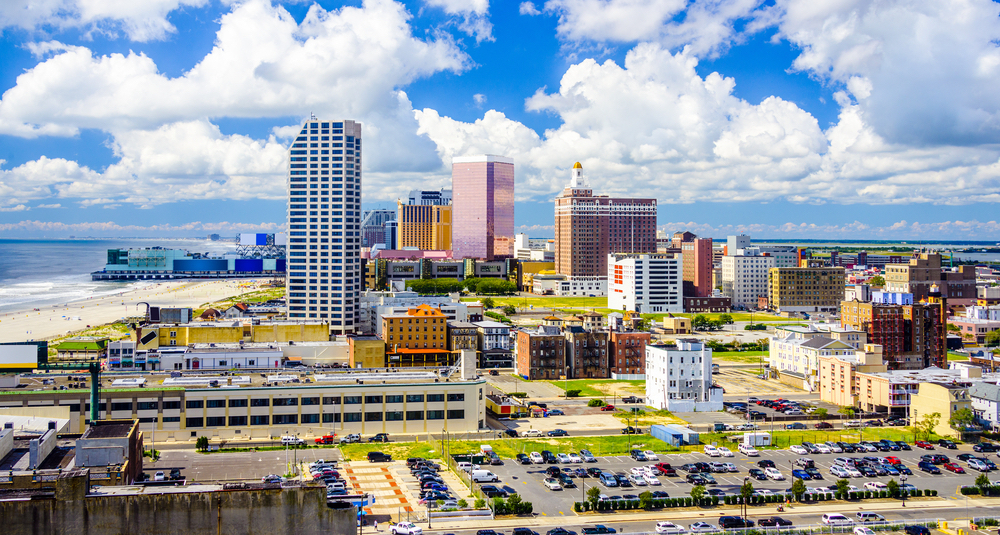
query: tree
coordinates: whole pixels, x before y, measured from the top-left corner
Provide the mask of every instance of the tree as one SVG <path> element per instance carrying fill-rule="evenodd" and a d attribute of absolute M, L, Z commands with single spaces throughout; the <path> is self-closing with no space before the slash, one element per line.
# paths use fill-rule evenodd
<path fill-rule="evenodd" d="M 727 313 L 723 313 L 718 317 L 718 321 L 720 321 L 724 324 L 728 325 L 734 323 L 734 320 L 732 315 Z"/>
<path fill-rule="evenodd" d="M 890 479 L 890 480 L 887 484 L 887 489 L 889 493 L 889 496 L 894 498 L 898 496 L 900 491 L 900 486 L 894 479 Z"/>
<path fill-rule="evenodd" d="M 746 480 L 740 489 L 740 495 L 743 499 L 743 503 L 749 503 L 749 499 L 753 494 L 754 490 L 752 482 L 750 480 Z"/>
<path fill-rule="evenodd" d="M 596 510 L 598 501 L 600 497 L 601 491 L 600 487 L 596 486 L 591 486 L 587 491 L 587 499 L 590 503 L 591 507 L 591 510 Z"/>
<path fill-rule="evenodd" d="M 648 510 L 652 508 L 652 501 L 653 499 L 652 492 L 646 491 L 639 494 L 639 507 L 645 510 Z"/>
<path fill-rule="evenodd" d="M 949 425 L 953 428 L 959 430 L 965 429 L 974 422 L 974 415 L 969 408 L 963 408 L 955 411 L 949 420 Z"/>
<path fill-rule="evenodd" d="M 710 321 L 706 315 L 699 314 L 694 316 L 691 321 L 691 326 L 693 330 L 706 330 Z"/>
<path fill-rule="evenodd" d="M 874 287 L 883 287 L 884 289 L 886 283 L 884 277 L 880 275 L 876 275 L 868 280 L 868 285 Z"/>
<path fill-rule="evenodd" d="M 820 418 L 821 419 L 825 419 L 828 413 L 828 409 L 824 408 L 819 408 L 815 410 L 813 414 Z"/>
<path fill-rule="evenodd" d="M 505 315 L 510 316 L 516 314 L 517 310 L 516 309 L 513 305 L 509 304 L 503 306 L 502 310 Z"/>
<path fill-rule="evenodd" d="M 489 297 L 486 298 L 482 300 L 482 304 L 485 309 L 491 309 L 495 307 L 495 303 L 493 299 Z"/>
<path fill-rule="evenodd" d="M 840 479 L 836 481 L 837 493 L 838 494 L 843 497 L 846 497 L 849 491 L 850 483 L 847 479 Z"/>
<path fill-rule="evenodd" d="M 980 473 L 977 477 L 975 481 L 975 486 L 979 487 L 981 494 L 985 495 L 985 488 L 992 486 L 988 476 L 984 473 Z"/>
<path fill-rule="evenodd" d="M 845 415 L 849 419 L 853 419 L 857 411 L 855 407 L 851 406 L 842 406 L 838 411 L 839 414 Z"/>
<path fill-rule="evenodd" d="M 204 436 L 199 436 L 196 441 L 196 449 L 199 451 L 207 451 L 209 447 L 209 438 Z"/>
<path fill-rule="evenodd" d="M 705 487 L 702 485 L 696 485 L 690 490 L 690 495 L 694 500 L 696 505 L 700 505 L 702 499 L 705 495 L 706 491 Z"/>
<path fill-rule="evenodd" d="M 935 412 L 930 414 L 924 415 L 921 419 L 916 421 L 913 426 L 917 432 L 923 434 L 928 441 L 936 428 L 941 418 L 941 413 Z"/>
<path fill-rule="evenodd" d="M 793 483 L 791 489 L 792 493 L 797 501 L 800 501 L 802 497 L 807 490 L 805 484 L 801 478 L 796 478 Z"/>
<path fill-rule="evenodd" d="M 985 343 L 986 347 L 995 347 L 1000 345 L 1000 330 L 996 330 L 990 332 L 986 334 L 985 339 Z"/>

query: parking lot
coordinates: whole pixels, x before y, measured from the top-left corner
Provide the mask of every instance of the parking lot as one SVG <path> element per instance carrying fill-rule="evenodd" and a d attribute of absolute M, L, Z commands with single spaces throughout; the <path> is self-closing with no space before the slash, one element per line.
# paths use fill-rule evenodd
<path fill-rule="evenodd" d="M 713 473 L 717 485 L 709 486 L 736 495 L 750 468 L 757 468 L 759 460 L 770 459 L 785 477 L 783 481 L 762 481 L 751 479 L 755 489 L 782 491 L 791 487 L 794 462 L 801 457 L 811 458 L 822 475 L 823 480 L 805 481 L 806 486 L 816 488 L 834 485 L 838 478 L 829 473 L 836 457 L 860 458 L 866 456 L 886 457 L 895 456 L 914 472 L 905 481 L 920 490 L 934 489 L 943 497 L 955 497 L 959 486 L 972 485 L 980 472 L 968 469 L 967 463 L 957 461 L 956 454 L 971 453 L 971 447 L 965 446 L 958 450 L 943 450 L 937 447 L 932 453 L 915 447 L 912 451 L 904 451 L 845 454 L 799 455 L 787 450 L 762 450 L 760 457 L 745 457 L 733 448 L 734 458 L 710 457 L 703 453 L 671 454 L 658 454 L 659 462 L 666 462 L 676 468 L 687 463 L 702 462 L 733 462 L 740 471 L 733 473 Z M 516 460 L 505 460 L 503 465 L 489 468 L 501 478 L 499 486 L 508 492 L 516 492 L 526 501 L 533 502 L 535 512 L 544 516 L 574 516 L 573 503 L 585 499 L 587 489 L 596 484 L 601 487 L 601 492 L 610 496 L 619 496 L 657 490 L 665 491 L 672 497 L 688 496 L 693 485 L 685 481 L 686 473 L 679 470 L 676 477 L 657 476 L 661 486 L 606 488 L 595 479 L 572 477 L 577 487 L 550 491 L 543 483 L 547 464 L 520 465 Z M 638 462 L 627 456 L 602 456 L 596 463 L 560 464 L 560 468 L 596 467 L 615 473 L 627 474 L 632 467 L 648 465 L 656 462 Z M 966 474 L 956 474 L 945 471 L 938 475 L 932 475 L 919 470 L 917 464 L 920 456 L 930 453 L 942 454 L 966 469 Z M 900 477 L 873 477 L 849 478 L 851 484 L 863 489 L 865 482 L 876 481 L 887 483 L 891 478 L 900 481 Z M 990 478 L 1000 480 L 1000 474 L 989 472 Z M 991 457 L 996 463 L 998 454 L 976 454 Z"/>

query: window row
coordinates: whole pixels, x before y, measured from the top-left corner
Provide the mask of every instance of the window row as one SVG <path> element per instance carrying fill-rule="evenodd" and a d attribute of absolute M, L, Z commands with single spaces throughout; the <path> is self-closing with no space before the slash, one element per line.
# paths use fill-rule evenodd
<path fill-rule="evenodd" d="M 322 417 L 322 423 L 399 421 L 441 420 L 446 419 L 465 419 L 465 411 L 461 409 L 445 411 L 441 410 L 425 411 L 397 411 L 356 413 L 338 414 L 328 414 L 278 415 L 271 416 L 265 415 L 239 416 L 194 417 L 186 418 L 186 427 L 191 428 L 213 427 L 240 426 L 251 425 L 251 426 L 312 424 L 319 423 Z M 179 417 L 164 417 L 163 422 L 179 422 Z M 145 423 L 153 423 L 156 418 L 139 419 Z"/>

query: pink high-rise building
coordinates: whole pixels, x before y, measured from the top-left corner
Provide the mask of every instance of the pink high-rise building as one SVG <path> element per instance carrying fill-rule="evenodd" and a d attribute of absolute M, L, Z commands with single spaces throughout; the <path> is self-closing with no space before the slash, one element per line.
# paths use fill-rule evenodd
<path fill-rule="evenodd" d="M 492 155 L 453 157 L 452 192 L 453 196 L 452 243 L 454 259 L 472 258 L 489 260 L 512 256 L 514 237 L 514 164 L 511 158 Z"/>

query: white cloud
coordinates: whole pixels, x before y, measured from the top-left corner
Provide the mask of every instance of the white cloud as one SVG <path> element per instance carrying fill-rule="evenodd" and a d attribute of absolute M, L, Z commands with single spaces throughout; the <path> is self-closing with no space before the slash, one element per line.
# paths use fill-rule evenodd
<path fill-rule="evenodd" d="M 57 203 L 53 204 L 40 204 L 36 206 L 36 208 L 41 209 L 54 209 L 61 208 L 61 204 Z"/>
<path fill-rule="evenodd" d="M 34 137 L 40 135 L 73 135 L 88 127 L 111 133 L 111 145 L 120 161 L 99 172 L 67 160 L 43 158 L 0 172 L 0 205 L 13 206 L 29 199 L 79 198 L 90 204 L 125 202 L 147 206 L 180 198 L 278 198 L 284 189 L 285 149 L 278 141 L 298 132 L 298 126 L 275 127 L 272 140 L 254 140 L 242 135 L 222 136 L 209 117 L 299 117 L 310 111 L 323 118 L 349 118 L 362 121 L 366 143 L 366 193 L 382 193 L 383 182 L 396 186 L 392 173 L 436 170 L 440 163 L 429 140 L 416 135 L 417 125 L 407 95 L 397 88 L 443 70 L 462 72 L 470 61 L 449 39 L 425 40 L 413 38 L 404 6 L 387 0 L 368 0 L 362 8 L 348 7 L 328 12 L 314 4 L 300 25 L 286 12 L 262 0 L 247 0 L 222 17 L 214 49 L 191 70 L 173 79 L 161 73 L 153 60 L 140 52 L 96 57 L 88 48 L 52 42 L 35 45 L 34 54 L 52 56 L 20 75 L 0 101 L 0 134 Z"/>
<path fill-rule="evenodd" d="M 19 204 L 15 206 L 5 207 L 0 207 L 0 212 L 13 212 L 26 211 L 31 209 L 23 204 Z"/>
<path fill-rule="evenodd" d="M 478 93 L 473 95 L 473 100 L 475 103 L 477 107 L 480 107 L 487 102 L 487 98 L 484 94 Z"/>
<path fill-rule="evenodd" d="M 118 31 L 124 31 L 132 41 L 146 41 L 162 39 L 177 30 L 167 19 L 168 14 L 179 8 L 204 6 L 209 0 L 6 0 L 0 4 L 0 29 L 16 27 L 31 31 L 50 29 L 80 28 L 89 33 L 94 32 L 115 36 Z"/>
<path fill-rule="evenodd" d="M 529 1 L 524 1 L 519 6 L 519 14 L 524 15 L 535 16 L 541 14 L 533 2 Z"/>
<path fill-rule="evenodd" d="M 736 224 L 720 225 L 696 221 L 667 223 L 659 226 L 660 230 L 669 233 L 677 231 L 690 231 L 700 236 L 721 238 L 725 236 L 741 233 L 751 234 L 756 239 L 779 238 L 814 238 L 855 239 L 860 236 L 873 239 L 975 239 L 995 235 L 1000 231 L 1000 224 L 996 221 L 946 221 L 931 223 L 908 222 L 904 220 L 888 225 L 874 226 L 858 221 L 841 224 L 788 223 L 780 224 Z"/>
<path fill-rule="evenodd" d="M 853 94 L 874 131 L 887 140 L 918 145 L 973 145 L 1000 141 L 1000 50 L 1000 4 L 989 0 L 945 0 L 930 2 L 918 0 L 778 0 L 756 24 L 755 28 L 777 25 L 776 39 L 786 39 L 801 50 L 792 67 L 835 85 L 842 84 Z"/>
<path fill-rule="evenodd" d="M 446 167 L 452 156 L 479 153 L 505 154 L 516 159 L 518 199 L 544 201 L 552 198 L 566 185 L 569 165 L 581 160 L 585 175 L 598 193 L 656 196 L 664 214 L 672 203 L 788 200 L 795 203 L 878 204 L 928 203 L 949 204 L 1000 202 L 1000 155 L 994 147 L 914 147 L 888 142 L 874 131 L 860 105 L 847 102 L 836 125 L 823 132 L 815 118 L 792 103 L 772 96 L 755 105 L 732 96 L 735 81 L 713 73 L 701 78 L 696 71 L 697 60 L 686 52 L 671 54 L 658 45 L 640 44 L 627 54 L 624 68 L 612 62 L 583 61 L 567 69 L 556 92 L 540 91 L 526 101 L 528 110 L 556 113 L 563 123 L 539 136 L 519 122 L 491 109 L 473 123 L 461 123 L 427 108 L 416 112 L 421 132 L 433 140 Z M 868 86 L 861 78 L 851 84 L 859 97 Z"/>
<path fill-rule="evenodd" d="M 488 16 L 489 0 L 424 0 L 428 6 L 440 8 L 447 14 L 460 16 L 461 20 L 458 24 L 459 30 L 476 38 L 477 42 L 488 41 L 493 41 L 492 26 Z"/>
<path fill-rule="evenodd" d="M 74 223 L 52 222 L 33 220 L 25 220 L 15 223 L 0 223 L 0 231 L 29 233 L 46 232 L 66 233 L 77 232 L 111 233 L 130 232 L 167 233 L 205 231 L 217 232 L 222 231 L 226 232 L 239 231 L 273 232 L 284 230 L 284 224 L 271 222 L 245 223 L 223 221 L 219 222 L 203 222 L 199 221 L 178 225 L 165 224 L 161 225 L 122 225 L 111 221 L 103 222 L 90 222 Z"/>

